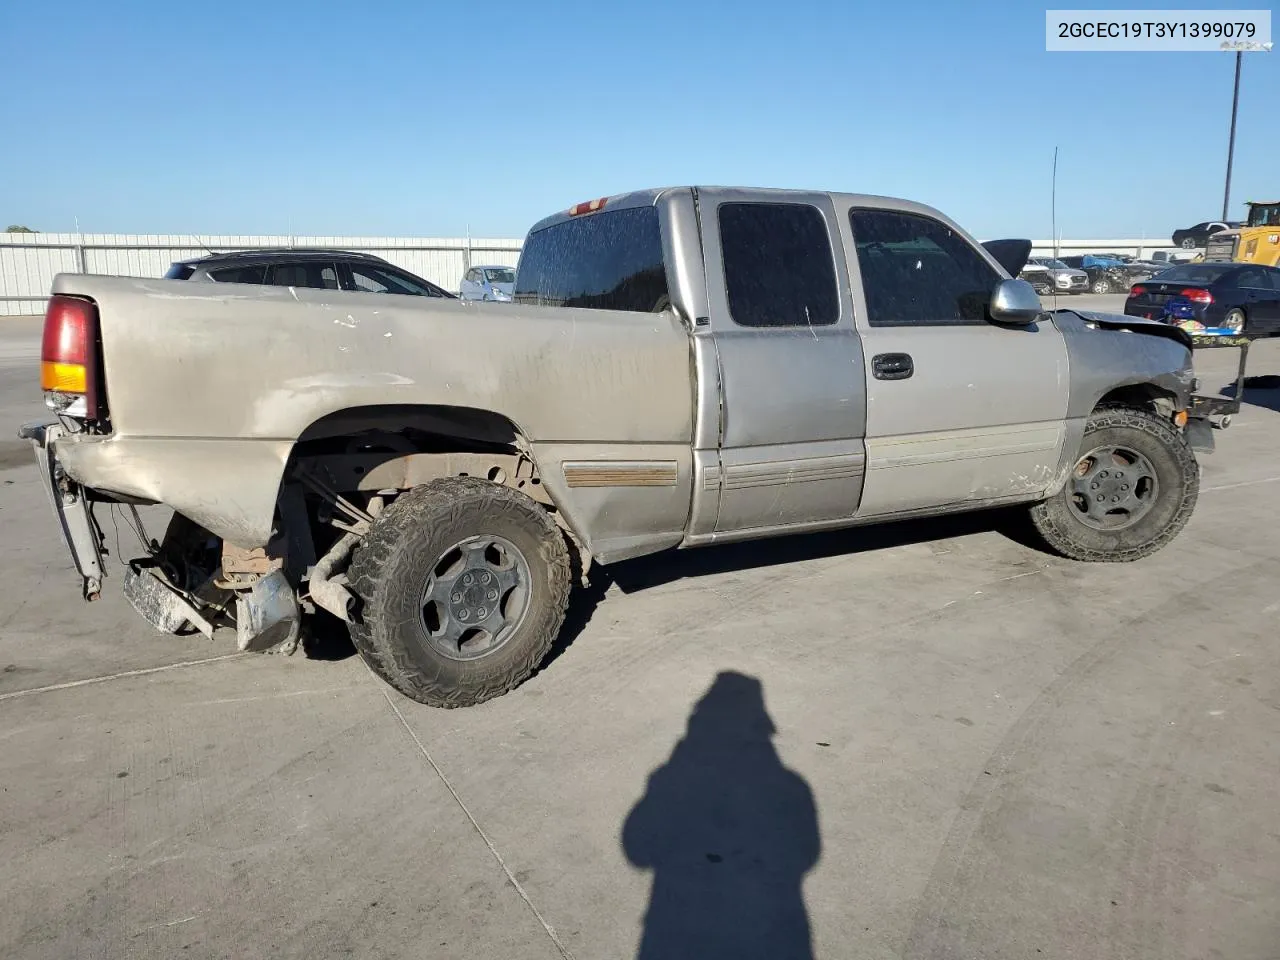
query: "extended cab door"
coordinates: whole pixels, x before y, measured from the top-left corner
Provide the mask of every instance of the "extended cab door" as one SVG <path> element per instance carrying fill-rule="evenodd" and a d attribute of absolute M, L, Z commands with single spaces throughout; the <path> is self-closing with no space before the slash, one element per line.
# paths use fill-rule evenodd
<path fill-rule="evenodd" d="M 850 266 L 867 373 L 866 478 L 859 515 L 863 517 L 996 502 L 1034 499 L 1053 482 L 1066 441 L 1068 366 L 1064 338 L 1048 318 L 1022 327 L 990 323 L 986 309 L 994 286 L 1005 274 L 964 232 L 929 209 L 915 205 L 887 206 L 870 198 L 865 206 L 855 198 L 841 201 L 841 227 L 854 254 Z"/>
<path fill-rule="evenodd" d="M 832 203 L 827 195 L 710 190 L 698 194 L 712 334 L 720 383 L 719 458 L 703 482 L 718 487 L 719 499 L 711 539 L 806 525 L 822 525 L 854 516 L 862 487 L 865 392 L 862 358 L 852 322 L 852 299 Z"/>

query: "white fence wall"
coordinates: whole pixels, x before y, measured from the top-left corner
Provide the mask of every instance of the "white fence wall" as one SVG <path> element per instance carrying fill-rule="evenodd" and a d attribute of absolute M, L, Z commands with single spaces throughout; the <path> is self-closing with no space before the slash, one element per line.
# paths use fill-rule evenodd
<path fill-rule="evenodd" d="M 41 313 L 55 274 L 62 272 L 161 277 L 173 261 L 229 250 L 288 247 L 330 248 L 373 253 L 448 290 L 457 291 L 462 274 L 473 264 L 516 265 L 522 240 L 505 239 L 242 236 L 193 237 L 188 235 L 31 234 L 0 234 L 0 315 Z M 1093 252 L 1115 252 L 1145 257 L 1157 250 L 1173 250 L 1168 244 L 1142 239 L 1062 240 L 1056 246 L 1060 256 Z M 1053 255 L 1055 247 L 1052 241 L 1037 241 L 1032 251 L 1037 255 Z"/>
<path fill-rule="evenodd" d="M 371 253 L 456 293 L 462 275 L 472 265 L 487 264 L 516 265 L 522 241 L 517 239 L 463 238 L 408 238 L 241 236 L 195 237 L 184 235 L 27 234 L 0 234 L 0 315 L 41 313 L 55 275 L 59 272 L 161 277 L 173 261 L 203 256 L 209 252 L 263 248 L 330 248 Z"/>

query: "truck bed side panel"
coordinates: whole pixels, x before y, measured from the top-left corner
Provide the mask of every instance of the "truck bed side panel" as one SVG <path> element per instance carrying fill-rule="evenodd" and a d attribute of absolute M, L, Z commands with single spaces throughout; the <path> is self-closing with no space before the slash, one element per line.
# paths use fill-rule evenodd
<path fill-rule="evenodd" d="M 92 297 L 99 306 L 113 433 L 109 439 L 83 438 L 78 446 L 116 446 L 112 454 L 79 453 L 68 443 L 58 452 L 74 476 L 85 472 L 76 465 L 110 461 L 114 491 L 162 500 L 243 546 L 264 543 L 287 449 L 309 426 L 326 415 L 360 406 L 413 405 L 472 408 L 498 413 L 511 420 L 535 447 L 572 461 L 610 460 L 624 443 L 689 448 L 693 429 L 689 336 L 674 316 L 455 302 L 338 291 L 65 275 L 56 279 L 53 291 Z M 614 486 L 620 513 L 636 491 L 659 491 L 662 507 L 642 506 L 643 525 L 684 529 L 689 497 L 679 506 L 664 487 Z M 540 464 L 551 486 L 574 502 L 582 489 L 564 484 L 561 464 Z M 141 440 L 163 440 L 173 455 L 153 461 L 132 445 Z M 597 492 L 594 507 L 565 511 L 587 517 L 610 511 Z M 610 534 L 628 535 L 617 520 Z M 654 512 L 676 511 L 660 523 Z M 93 486 L 98 476 L 78 477 Z M 277 466 L 264 471 L 263 458 Z M 263 445 L 246 455 L 255 440 Z"/>

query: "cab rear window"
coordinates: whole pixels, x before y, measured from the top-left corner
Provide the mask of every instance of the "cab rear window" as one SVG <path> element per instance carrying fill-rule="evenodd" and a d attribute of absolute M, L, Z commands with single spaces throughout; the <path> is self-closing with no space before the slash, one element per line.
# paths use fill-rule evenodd
<path fill-rule="evenodd" d="M 529 305 L 573 307 L 630 312 L 660 312 L 670 303 L 657 211 L 652 205 L 598 213 L 557 223 L 530 234 L 525 243 L 516 272 L 514 301 Z"/>

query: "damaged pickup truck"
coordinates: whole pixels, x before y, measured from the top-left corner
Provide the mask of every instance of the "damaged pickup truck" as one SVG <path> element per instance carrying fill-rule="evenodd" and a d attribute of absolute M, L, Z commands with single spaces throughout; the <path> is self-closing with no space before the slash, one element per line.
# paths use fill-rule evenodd
<path fill-rule="evenodd" d="M 234 627 L 241 649 L 293 650 L 306 613 L 345 620 L 358 651 L 375 672 L 410 698 L 443 708 L 476 704 L 510 690 L 536 670 L 561 630 L 572 587 L 590 567 L 662 551 L 1022 503 L 1049 547 L 1075 560 L 1133 561 L 1167 544 L 1187 522 L 1198 496 L 1198 469 L 1186 428 L 1192 372 L 1188 337 L 1176 328 L 1129 317 L 1044 310 L 1030 285 L 1014 278 L 1031 246 L 1020 240 L 985 248 L 939 212 L 916 203 L 862 195 L 711 188 L 642 191 L 585 203 L 535 224 L 523 247 L 512 306 L 344 291 L 71 275 L 56 278 L 43 332 L 42 381 L 53 421 L 22 428 L 33 443 L 87 598 L 98 596 L 104 574 L 103 512 L 161 503 L 175 511 L 166 533 L 128 564 L 123 587 L 139 613 L 163 631 Z"/>

